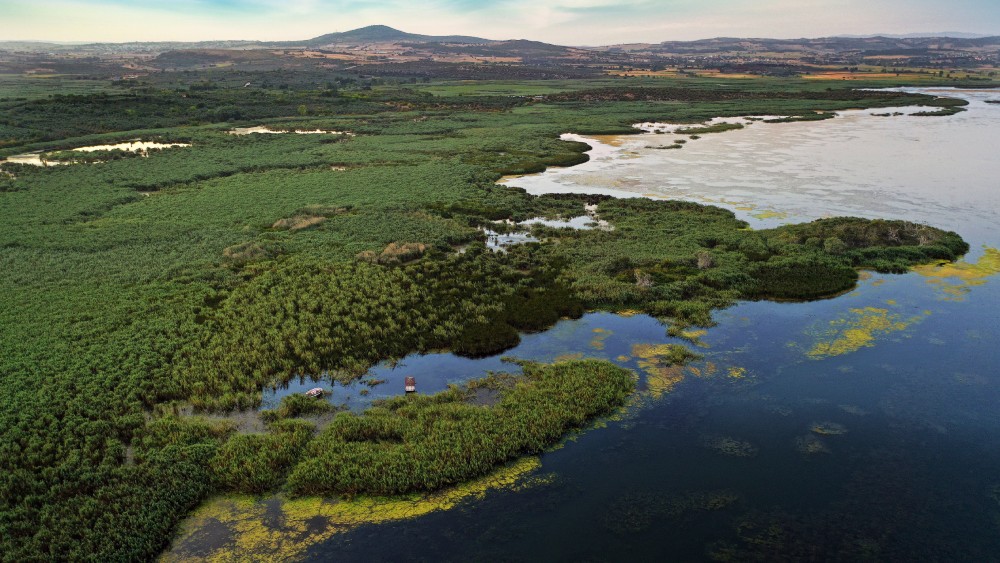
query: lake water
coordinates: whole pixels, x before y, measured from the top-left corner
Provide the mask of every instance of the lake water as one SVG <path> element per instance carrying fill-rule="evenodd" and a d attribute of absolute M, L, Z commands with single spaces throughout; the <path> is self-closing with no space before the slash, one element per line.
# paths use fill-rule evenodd
<path fill-rule="evenodd" d="M 736 211 L 756 228 L 841 214 L 916 220 L 960 232 L 973 247 L 965 262 L 948 269 L 928 267 L 906 275 L 866 275 L 856 290 L 837 298 L 806 303 L 746 302 L 715 314 L 718 325 L 695 337 L 704 359 L 682 369 L 657 369 L 654 346 L 674 341 L 654 318 L 594 313 L 524 338 L 522 344 L 505 355 L 547 361 L 568 356 L 602 357 L 636 370 L 641 376 L 639 397 L 624 415 L 599 424 L 543 456 L 524 486 L 492 489 L 416 518 L 359 526 L 334 534 L 309 527 L 298 554 L 308 560 L 369 561 L 425 560 L 664 561 L 774 561 L 779 560 L 1000 561 L 1000 320 L 1000 221 L 1000 160 L 995 157 L 1000 128 L 1000 106 L 983 103 L 1000 96 L 994 91 L 947 91 L 971 101 L 967 112 L 948 117 L 872 116 L 887 110 L 849 112 L 828 121 L 775 124 L 754 123 L 742 130 L 706 135 L 675 151 L 652 148 L 673 142 L 673 134 L 595 140 L 595 157 L 588 164 L 508 181 L 536 193 L 568 191 L 686 199 L 720 204 Z M 397 393 L 404 375 L 415 375 L 423 393 L 487 371 L 509 369 L 498 357 L 474 360 L 434 355 L 408 357 L 395 367 L 377 366 L 371 376 L 387 380 L 368 395 Z M 210 553 L 211 537 L 195 535 L 176 546 L 174 554 Z M 266 526 L 274 533 L 282 531 L 280 519 Z"/>
<path fill-rule="evenodd" d="M 872 114 L 925 112 L 927 108 L 895 108 L 841 112 L 839 118 L 818 122 L 769 123 L 751 122 L 742 130 L 706 134 L 676 150 L 657 150 L 686 135 L 645 134 L 612 139 L 565 136 L 595 145 L 595 157 L 586 164 L 506 181 L 535 194 L 569 192 L 684 199 L 727 207 L 756 228 L 839 215 L 908 219 L 958 231 L 969 241 L 997 240 L 996 210 L 1000 209 L 1000 162 L 996 155 L 1000 131 L 1000 105 L 985 102 L 999 97 L 995 90 L 970 91 L 903 89 L 968 99 L 968 111 L 945 118 L 901 116 L 876 117 Z"/>

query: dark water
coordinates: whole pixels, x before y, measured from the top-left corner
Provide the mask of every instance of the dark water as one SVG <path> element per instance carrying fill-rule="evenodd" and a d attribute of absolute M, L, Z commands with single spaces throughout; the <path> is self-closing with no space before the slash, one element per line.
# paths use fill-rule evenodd
<path fill-rule="evenodd" d="M 628 419 L 587 433 L 562 449 L 543 455 L 543 471 L 557 474 L 554 484 L 518 492 L 495 492 L 462 508 L 393 524 L 364 527 L 311 549 L 310 558 L 348 560 L 702 560 L 728 553 L 735 559 L 922 560 L 992 561 L 1000 558 L 1000 378 L 998 367 L 997 283 L 977 287 L 962 301 L 941 301 L 939 291 L 918 275 L 874 277 L 851 294 L 832 300 L 801 304 L 745 303 L 719 314 L 720 325 L 704 336 L 706 361 L 718 365 L 714 376 L 690 377 Z M 578 322 L 564 322 L 554 332 L 558 348 L 611 358 L 630 353 L 631 343 L 665 341 L 662 328 L 647 317 L 588 316 Z M 834 322 L 869 307 L 920 320 L 900 331 L 876 336 L 874 346 L 837 356 L 813 359 L 807 354 Z M 543 360 L 556 357 L 561 351 L 528 340 L 519 351 Z M 716 447 L 724 437 L 751 446 L 751 454 L 730 455 Z M 612 330 L 602 351 L 592 349 L 593 327 Z M 708 509 L 704 497 L 727 499 L 720 509 Z M 728 366 L 747 369 L 741 380 L 726 376 Z"/>
<path fill-rule="evenodd" d="M 835 212 L 881 199 L 886 216 L 923 220 L 960 231 L 974 247 L 963 278 L 936 279 L 926 273 L 871 277 L 846 296 L 809 303 L 744 303 L 716 314 L 717 325 L 701 338 L 704 357 L 669 392 L 543 456 L 541 472 L 556 476 L 551 483 L 518 491 L 495 491 L 455 509 L 395 523 L 364 526 L 310 548 L 308 559 L 348 561 L 448 560 L 643 561 L 755 560 L 764 561 L 1000 561 L 1000 286 L 988 247 L 1000 247 L 1000 180 L 996 161 L 983 161 L 982 137 L 1000 123 L 1000 108 L 990 108 L 978 99 L 995 93 L 971 93 L 974 104 L 966 114 L 932 121 L 878 121 L 887 145 L 908 141 L 914 163 L 949 139 L 975 139 L 970 162 L 950 161 L 947 185 L 919 187 L 910 198 L 891 196 L 906 191 L 906 180 L 867 167 L 862 182 L 851 164 L 841 184 L 824 168 L 824 185 L 811 184 L 809 193 L 794 193 L 791 218 Z M 529 337 L 508 355 L 544 361 L 571 354 L 611 359 L 639 371 L 633 344 L 672 342 L 653 318 L 592 314 Z M 396 369 L 378 368 L 374 376 L 388 380 L 382 387 L 397 393 L 404 375 L 416 375 L 421 391 L 431 392 L 458 380 L 509 367 L 497 358 L 472 361 L 436 355 L 405 359 Z M 809 137 L 811 151 L 823 150 L 824 131 L 852 130 L 851 144 L 879 141 L 861 119 L 855 124 L 832 122 L 788 124 Z M 785 191 L 817 164 L 796 162 L 794 141 L 780 143 Z M 622 165 L 621 174 L 642 175 L 642 166 L 664 166 L 641 158 Z M 745 150 L 768 151 L 761 137 L 749 137 Z M 714 183 L 714 189 L 737 190 L 732 181 Z M 935 142 L 919 143 L 927 127 Z M 780 192 L 766 203 L 780 209 Z M 846 198 L 844 185 L 861 195 Z M 740 140 L 730 136 L 723 148 Z M 940 195 L 931 208 L 922 205 Z"/>

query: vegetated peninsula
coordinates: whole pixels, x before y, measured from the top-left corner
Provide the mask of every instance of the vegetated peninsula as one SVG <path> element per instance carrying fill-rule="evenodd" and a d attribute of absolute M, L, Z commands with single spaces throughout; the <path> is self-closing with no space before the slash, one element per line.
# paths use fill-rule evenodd
<path fill-rule="evenodd" d="M 4 53 L 0 100 L 0 303 L 0 427 L 0 551 L 5 559 L 143 560 L 163 551 L 181 519 L 209 496 L 232 491 L 307 494 L 396 494 L 444 487 L 486 474 L 509 460 L 546 449 L 568 432 L 625 404 L 635 385 L 634 375 L 610 363 L 591 360 L 524 365 L 520 376 L 499 376 L 431 396 L 399 397 L 359 414 L 338 412 L 321 430 L 309 413 L 325 407 L 295 397 L 265 416 L 261 432 L 242 433 L 226 414 L 259 407 L 262 390 L 307 374 L 351 380 L 381 360 L 443 349 L 474 358 L 510 349 L 524 332 L 539 331 L 589 310 L 644 311 L 676 326 L 712 324 L 711 312 L 742 299 L 815 299 L 853 288 L 861 268 L 900 273 L 913 265 L 955 259 L 969 249 L 958 234 L 904 221 L 835 218 L 753 232 L 729 210 L 691 203 L 578 195 L 533 196 L 495 183 L 500 177 L 586 162 L 586 145 L 558 140 L 563 132 L 623 134 L 641 120 L 699 123 L 716 116 L 801 115 L 860 107 L 921 106 L 954 112 L 960 103 L 930 96 L 855 89 L 859 84 L 791 78 L 725 82 L 686 74 L 625 79 L 591 64 L 567 63 L 579 50 L 507 43 L 520 54 L 501 64 L 385 60 L 350 69 L 321 52 L 261 50 L 154 53 L 124 79 L 119 57 L 83 59 L 23 51 Z M 591 212 L 610 229 L 533 228 L 536 241 L 497 252 L 487 246 L 485 230 L 536 217 L 576 218 Z M 348 41 L 416 41 L 382 28 Z M 28 64 L 79 75 L 44 78 L 22 72 Z M 100 149 L 136 140 L 157 143 L 158 150 Z M 471 76 L 525 80 L 470 83 L 444 80 Z M 950 78 L 934 73 L 923 78 L 958 84 L 983 75 Z M 424 44 L 460 44 L 454 36 Z"/>

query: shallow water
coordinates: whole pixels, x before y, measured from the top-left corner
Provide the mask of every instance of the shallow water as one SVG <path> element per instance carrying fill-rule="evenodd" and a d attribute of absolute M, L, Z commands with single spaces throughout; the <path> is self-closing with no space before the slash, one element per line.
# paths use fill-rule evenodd
<path fill-rule="evenodd" d="M 144 141 L 128 141 L 120 143 L 107 145 L 98 145 L 74 148 L 69 150 L 80 152 L 90 152 L 119 150 L 127 152 L 147 153 L 151 149 L 161 149 L 191 147 L 189 143 L 163 143 Z M 51 161 L 43 159 L 45 152 L 35 152 L 18 155 L 14 155 L 0 161 L 0 164 L 7 162 L 15 164 L 23 164 L 42 167 L 73 164 L 73 162 L 65 161 Z"/>
<path fill-rule="evenodd" d="M 66 164 L 61 162 L 55 162 L 43 160 L 43 153 L 25 153 L 27 154 L 13 155 L 4 159 L 0 160 L 0 164 L 5 163 L 20 164 L 43 167 L 61 165 Z"/>
<path fill-rule="evenodd" d="M 120 150 L 128 152 L 146 152 L 151 149 L 161 149 L 185 147 L 190 147 L 190 143 L 164 143 L 145 141 L 129 141 L 120 143 L 105 145 L 98 145 L 75 148 L 73 151 L 88 152 Z"/>
<path fill-rule="evenodd" d="M 996 561 L 1000 552 L 1000 323 L 1000 254 L 990 249 L 1000 246 L 1000 159 L 993 158 L 1000 107 L 982 102 L 997 97 L 995 92 L 950 92 L 973 100 L 968 111 L 951 117 L 875 117 L 860 111 L 822 122 L 751 125 L 742 130 L 706 135 L 676 151 L 647 148 L 673 139 L 672 135 L 642 135 L 599 146 L 589 164 L 510 181 L 531 191 L 587 191 L 713 201 L 735 210 L 756 228 L 838 214 L 914 219 L 958 231 L 974 246 L 965 264 L 947 268 L 922 268 L 908 275 L 867 275 L 855 290 L 834 299 L 803 303 L 744 302 L 714 315 L 718 325 L 695 337 L 704 359 L 680 370 L 657 370 L 654 345 L 673 341 L 654 318 L 596 313 L 525 338 L 520 346 L 505 355 L 547 361 L 570 355 L 606 358 L 636 370 L 641 376 L 639 399 L 624 414 L 583 433 L 542 457 L 534 474 L 547 476 L 532 485 L 481 492 L 446 510 L 301 541 L 305 559 L 349 561 L 444 560 L 699 560 Z M 400 392 L 404 375 L 416 375 L 420 392 L 430 392 L 467 377 L 509 368 L 498 357 L 468 361 L 446 355 L 410 356 L 394 368 L 380 365 L 371 375 L 388 381 L 370 392 Z M 178 547 L 177 554 L 213 545 L 204 539 Z"/>
<path fill-rule="evenodd" d="M 331 130 L 301 130 L 297 129 L 293 131 L 279 130 L 272 129 L 267 126 L 256 126 L 252 127 L 236 128 L 228 132 L 230 134 L 239 136 L 253 134 L 283 134 L 292 133 L 304 135 L 325 134 L 331 134 L 353 136 L 353 133 Z"/>
<path fill-rule="evenodd" d="M 524 244 L 532 242 L 540 242 L 538 238 L 530 234 L 530 230 L 533 225 L 541 225 L 556 228 L 589 229 L 597 227 L 606 228 L 607 222 L 593 219 L 590 215 L 584 215 L 566 220 L 558 219 L 547 219 L 540 217 L 533 218 L 517 223 L 509 223 L 524 230 L 507 232 L 499 232 L 493 229 L 481 228 L 487 236 L 486 246 L 494 250 L 503 250 L 512 245 Z"/>

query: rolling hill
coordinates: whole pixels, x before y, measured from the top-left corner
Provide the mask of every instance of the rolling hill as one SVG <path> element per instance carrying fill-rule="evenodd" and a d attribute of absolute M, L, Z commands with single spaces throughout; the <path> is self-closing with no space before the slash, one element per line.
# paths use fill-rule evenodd
<path fill-rule="evenodd" d="M 334 44 L 359 43 L 432 43 L 477 44 L 486 44 L 491 43 L 495 41 L 483 38 L 464 36 L 432 36 L 408 33 L 388 26 L 380 25 L 373 25 L 345 32 L 327 34 L 304 41 L 305 45 L 312 47 Z"/>

